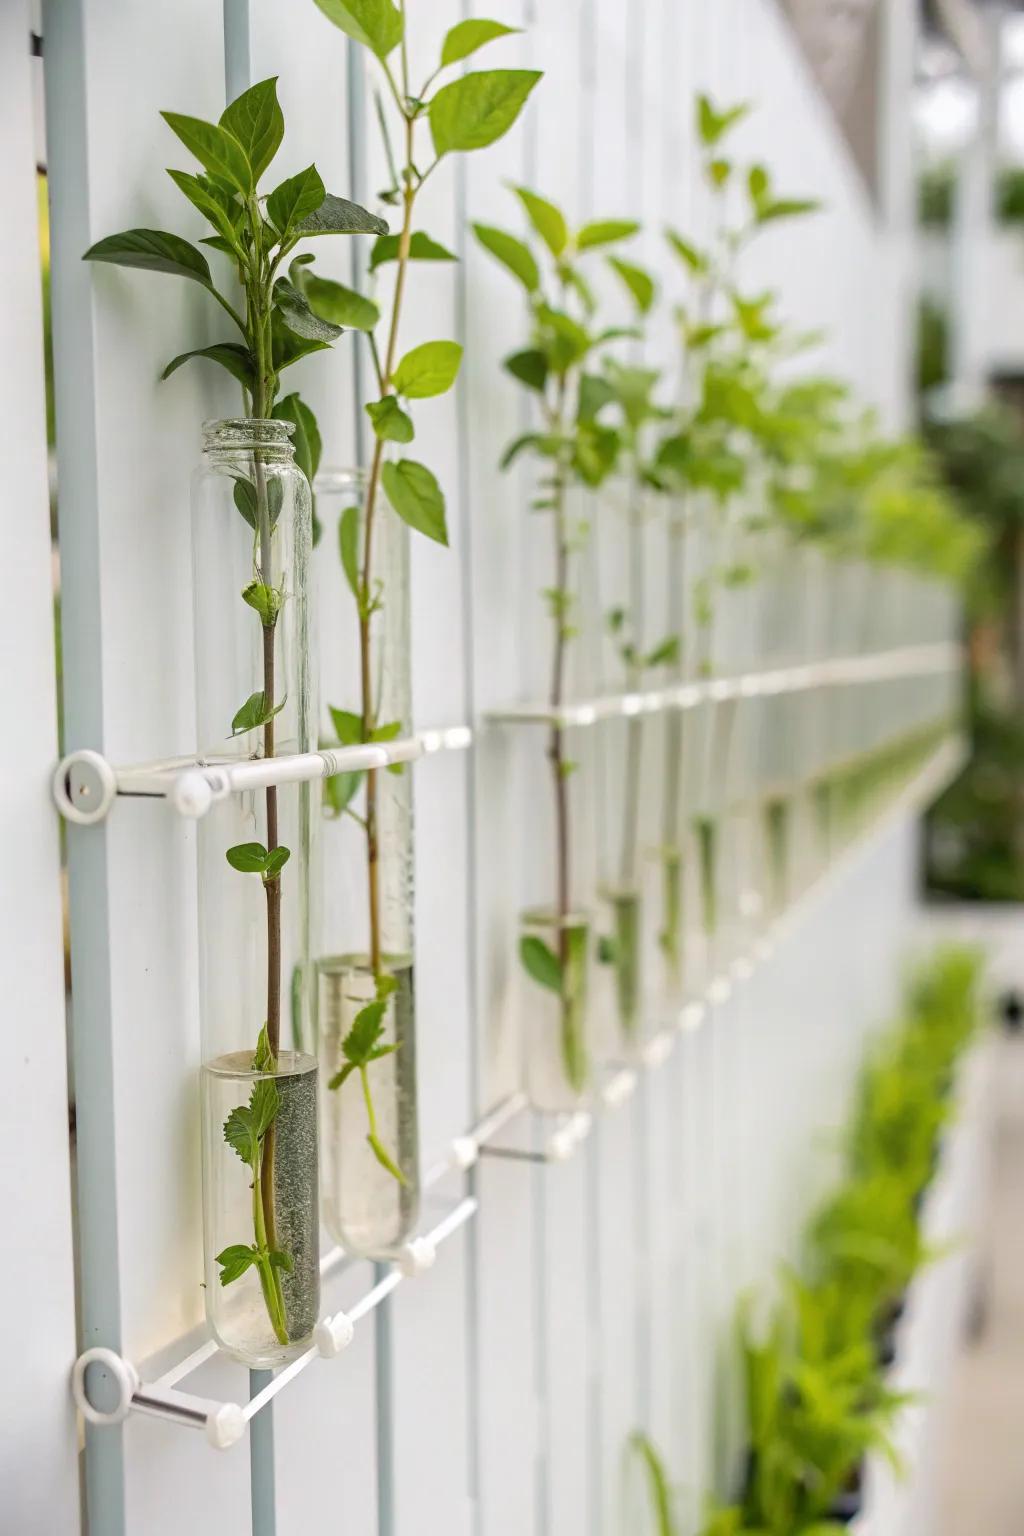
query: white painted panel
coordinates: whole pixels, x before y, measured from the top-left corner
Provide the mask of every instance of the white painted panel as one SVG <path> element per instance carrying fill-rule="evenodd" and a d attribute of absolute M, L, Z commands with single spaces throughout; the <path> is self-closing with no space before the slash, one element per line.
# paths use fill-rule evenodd
<path fill-rule="evenodd" d="M 4 290 L 0 342 L 7 363 L 0 384 L 0 405 L 5 423 L 5 544 L 10 581 L 5 605 L 8 652 L 4 770 L 0 771 L 0 835 L 8 864 L 0 889 L 0 970 L 4 977 L 8 1075 L 0 1134 L 0 1187 L 8 1262 L 3 1283 L 5 1384 L 0 1411 L 0 1478 L 5 1490 L 5 1520 L 16 1530 L 78 1529 L 77 1445 L 66 1375 L 75 1340 L 63 965 L 57 826 L 47 785 L 57 746 L 53 595 L 43 376 L 43 336 L 35 169 L 38 152 L 30 47 L 32 6 L 17 0 L 0 13 L 0 202 L 5 210 Z"/>

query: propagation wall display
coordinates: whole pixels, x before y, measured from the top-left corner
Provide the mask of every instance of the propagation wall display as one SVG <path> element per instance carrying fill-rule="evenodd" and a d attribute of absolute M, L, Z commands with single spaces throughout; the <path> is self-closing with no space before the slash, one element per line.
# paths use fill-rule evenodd
<path fill-rule="evenodd" d="M 737 1107 L 730 993 L 777 944 L 778 923 L 877 817 L 941 772 L 956 714 L 955 577 L 972 547 L 914 451 L 865 428 L 859 407 L 879 390 L 842 317 L 823 350 L 792 360 L 832 302 L 766 298 L 755 247 L 809 249 L 838 218 L 866 259 L 874 239 L 834 142 L 815 159 L 778 130 L 779 166 L 756 154 L 761 107 L 737 99 L 756 71 L 713 60 L 684 106 L 651 41 L 596 3 L 559 18 L 462 19 L 438 3 L 426 18 L 313 2 L 287 35 L 272 14 L 226 16 L 227 97 L 175 47 L 142 71 L 122 109 L 139 142 L 106 197 L 103 141 L 67 140 L 67 122 L 94 110 L 91 5 L 48 14 L 47 63 L 65 643 L 92 601 L 104 608 L 104 631 L 68 653 L 69 749 L 100 749 L 66 772 L 77 1059 L 107 1039 L 115 1074 L 78 1073 L 84 1340 L 139 1370 L 126 1423 L 88 1425 L 85 1461 L 90 1516 L 99 1529 L 153 1530 L 195 1496 L 197 1516 L 288 1530 L 335 1501 L 340 1519 L 411 1531 L 423 1500 L 453 1528 L 545 1530 L 571 1498 L 610 1523 L 625 1433 L 668 1416 L 695 1488 L 714 1480 L 706 1403 L 677 1403 L 669 1369 L 710 1385 L 710 1356 L 695 1325 L 714 1296 L 695 1187 L 678 1199 L 674 1259 L 651 1222 L 667 1185 L 646 1136 L 666 1138 L 681 1087 L 720 1150 Z M 177 527 L 204 418 L 203 470 L 194 479 L 191 563 L 167 537 L 128 541 L 141 570 L 132 600 L 112 566 L 74 560 L 81 539 L 106 552 L 123 543 L 144 487 Z M 172 177 L 215 233 L 183 239 L 154 182 L 170 127 L 193 158 Z M 672 1310 L 664 1276 L 694 1256 L 682 1354 L 657 1342 Z M 119 1166 L 115 1243 L 87 1231 L 99 1168 Z M 154 1093 L 160 1135 L 139 1138 L 121 1099 L 129 1082 Z M 748 6 L 774 68 L 792 72 L 791 41 L 767 12 Z M 167 681 L 161 704 L 115 659 L 128 623 L 144 670 Z M 97 838 L 105 847 L 103 956 L 80 912 L 95 892 Z M 340 1425 L 359 1474 L 331 1493 L 322 1473 Z M 221 1352 L 202 1342 L 198 1146 L 203 1145 L 206 1306 Z M 529 1349 L 510 1356 L 494 1308 L 509 1286 Z M 76 813 L 90 772 L 115 793 L 106 818 Z M 251 1451 L 207 1462 L 189 1420 L 225 1446 L 247 1429 Z M 494 1453 L 515 1424 L 530 1425 L 519 1474 Z M 82 347 L 95 365 L 87 416 L 68 370 Z M 428 1382 L 441 1372 L 447 1415 L 425 1434 Z M 142 911 L 128 899 L 143 844 L 152 870 Z M 104 1394 L 94 1366 L 79 1397 L 102 1420 Z M 173 275 L 181 283 L 80 265 L 93 259 Z M 88 206 L 69 192 L 82 156 L 92 171 Z M 242 338 L 216 340 L 211 292 Z M 157 1213 L 146 1198 L 172 1168 L 173 1200 Z M 109 1011 L 91 982 L 100 966 L 113 981 Z M 316 1266 L 317 1161 L 324 1240 Z M 90 718 L 93 667 L 108 683 Z M 192 588 L 195 641 L 180 645 Z M 636 1317 L 628 1348 L 613 1316 Z"/>

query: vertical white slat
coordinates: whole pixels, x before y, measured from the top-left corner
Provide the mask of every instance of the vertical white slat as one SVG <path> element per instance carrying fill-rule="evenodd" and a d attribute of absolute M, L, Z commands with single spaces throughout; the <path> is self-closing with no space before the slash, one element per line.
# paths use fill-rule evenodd
<path fill-rule="evenodd" d="M 203 233 L 162 168 L 188 162 L 157 114 L 161 105 L 217 118 L 224 102 L 220 12 L 196 2 L 159 21 L 99 0 L 46 8 L 49 149 L 54 191 L 54 322 L 61 502 L 68 746 L 97 746 L 117 762 L 180 754 L 193 740 L 188 477 L 198 455 L 200 421 L 237 409 L 236 390 L 200 367 L 159 383 L 161 368 L 176 352 L 217 338 L 214 306 L 198 286 L 167 277 L 83 266 L 80 255 L 93 239 L 136 224 Z M 159 804 L 117 806 L 106 828 L 69 831 L 83 1295 L 96 1324 L 92 1338 L 139 1360 L 201 1320 L 195 958 L 195 885 L 190 833 Z M 117 1464 L 118 1430 L 89 1435 L 100 1505 L 90 1512 L 97 1528 L 163 1530 L 246 1507 L 247 1469 L 244 1456 L 210 1465 L 201 1438 L 147 1433 L 134 1421 L 125 1433 L 124 1494 Z"/>
<path fill-rule="evenodd" d="M 0 96 L 3 120 L 0 193 L 8 227 L 4 255 L 5 297 L 0 335 L 7 364 L 0 387 L 0 407 L 7 425 L 5 534 L 10 582 L 6 619 L 8 638 L 17 637 L 17 664 L 7 667 L 6 717 L 11 726 L 0 798 L 0 835 L 9 869 L 0 893 L 0 928 L 8 1030 L 6 1108 L 0 1124 L 0 1189 L 8 1257 L 0 1292 L 9 1327 L 5 1330 L 5 1384 L 0 1411 L 0 1474 L 5 1490 L 5 1518 L 14 1530 L 79 1529 L 76 1427 L 66 1376 L 76 1345 L 58 826 L 47 785 L 57 748 L 52 549 L 50 540 L 36 165 L 40 152 L 30 50 L 33 6 L 17 0 L 0 14 Z"/>

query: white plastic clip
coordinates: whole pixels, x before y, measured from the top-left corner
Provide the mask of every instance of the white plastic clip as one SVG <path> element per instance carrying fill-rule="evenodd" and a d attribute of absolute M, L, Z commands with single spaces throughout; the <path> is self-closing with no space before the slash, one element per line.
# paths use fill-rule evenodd
<path fill-rule="evenodd" d="M 546 1144 L 546 1155 L 551 1161 L 560 1162 L 565 1161 L 571 1157 L 577 1146 L 577 1138 L 573 1131 L 572 1123 L 570 1122 L 552 1133 Z"/>
<path fill-rule="evenodd" d="M 679 1015 L 679 1029 L 684 1032 L 692 1032 L 700 1028 L 704 1021 L 705 1015 L 705 1009 L 703 1004 L 699 1002 L 692 1002 L 683 1006 Z"/>
<path fill-rule="evenodd" d="M 649 1040 L 643 1050 L 643 1058 L 645 1065 L 649 1068 L 656 1068 L 664 1064 L 672 1053 L 674 1046 L 674 1038 L 670 1031 L 660 1031 Z"/>
<path fill-rule="evenodd" d="M 341 1311 L 323 1319 L 316 1326 L 314 1333 L 314 1343 L 321 1357 L 327 1359 L 332 1359 L 344 1351 L 353 1341 L 355 1330 L 354 1323 L 346 1312 Z"/>
<path fill-rule="evenodd" d="M 710 984 L 707 990 L 708 1001 L 714 1005 L 724 1004 L 732 994 L 732 984 L 727 976 L 722 975 L 715 978 Z"/>
<path fill-rule="evenodd" d="M 198 820 L 205 816 L 213 802 L 214 791 L 206 775 L 202 770 L 197 769 L 183 773 L 174 780 L 169 797 L 173 807 L 178 814 L 186 818 Z"/>
<path fill-rule="evenodd" d="M 424 1235 L 412 1239 L 403 1245 L 396 1259 L 397 1266 L 403 1275 L 408 1278 L 416 1277 L 432 1267 L 436 1258 L 436 1247 L 432 1240 Z"/>
<path fill-rule="evenodd" d="M 65 819 L 77 824 L 88 825 L 101 821 L 107 814 L 117 794 L 117 779 L 113 768 L 101 754 L 91 749 L 81 749 L 66 756 L 58 765 L 52 781 L 53 795 L 59 811 Z"/>
<path fill-rule="evenodd" d="M 93 1347 L 82 1353 L 75 1362 L 72 1373 L 72 1393 L 77 1406 L 87 1420 L 94 1425 L 116 1425 L 126 1418 L 130 1410 L 134 1393 L 139 1390 L 140 1381 L 134 1366 L 111 1349 L 103 1347 Z M 103 1409 L 93 1403 L 86 1388 L 86 1374 L 91 1364 L 106 1370 L 117 1387 L 117 1401 L 109 1408 Z"/>
<path fill-rule="evenodd" d="M 205 1428 L 206 1438 L 212 1447 L 219 1450 L 225 1450 L 238 1442 L 245 1433 L 246 1423 L 245 1415 L 241 1407 L 234 1403 L 222 1403 L 207 1419 Z"/>
<path fill-rule="evenodd" d="M 630 1069 L 624 1069 L 615 1073 L 604 1086 L 601 1093 L 602 1102 L 606 1108 L 612 1109 L 618 1108 L 630 1098 L 635 1090 L 636 1084 L 636 1073 Z"/>
<path fill-rule="evenodd" d="M 475 1165 L 479 1156 L 479 1148 L 476 1139 L 469 1135 L 454 1137 L 451 1144 L 451 1163 L 453 1167 L 461 1171 L 467 1171 Z"/>

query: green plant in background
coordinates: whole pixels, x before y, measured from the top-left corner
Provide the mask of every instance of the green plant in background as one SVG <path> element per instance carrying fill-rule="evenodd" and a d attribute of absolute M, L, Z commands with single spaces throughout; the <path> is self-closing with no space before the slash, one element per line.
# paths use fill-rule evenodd
<path fill-rule="evenodd" d="M 258 188 L 284 140 L 284 122 L 274 78 L 255 84 L 228 106 L 217 124 L 169 111 L 161 115 L 202 168 L 201 175 L 172 169 L 167 173 L 215 232 L 200 242 L 227 258 L 244 296 L 240 307 L 216 284 L 206 255 L 187 239 L 160 230 L 134 229 L 101 239 L 85 253 L 85 259 L 181 276 L 203 286 L 230 319 L 239 337 L 181 353 L 164 368 L 165 380 L 189 360 L 205 359 L 221 366 L 241 385 L 245 413 L 261 420 L 276 416 L 293 423 L 297 462 L 311 480 L 320 450 L 314 416 L 295 393 L 278 402 L 281 373 L 302 357 L 331 345 L 343 327 L 315 312 L 303 289 L 310 256 L 295 256 L 284 275 L 281 265 L 304 239 L 332 234 L 385 233 L 387 225 L 357 205 L 327 192 L 314 164 L 264 194 Z M 240 595 L 261 624 L 264 685 L 241 705 L 224 732 L 233 736 L 260 732 L 263 756 L 275 756 L 274 720 L 284 703 L 275 701 L 275 632 L 287 592 L 271 585 L 272 544 L 281 507 L 279 483 L 267 475 L 259 448 L 252 455 L 251 478 L 236 478 L 233 502 L 253 535 L 253 578 Z M 219 1256 L 222 1284 L 232 1284 L 250 1265 L 240 1254 L 251 1251 L 277 1338 L 288 1343 L 278 1271 L 291 1260 L 278 1249 L 274 1195 L 275 1120 L 280 1098 L 272 1081 L 254 1085 L 248 1110 L 235 1110 L 224 1127 L 225 1139 L 253 1171 L 255 1245 L 250 1251 L 236 1246 Z M 281 993 L 281 873 L 290 853 L 278 843 L 278 787 L 265 790 L 267 844 L 246 844 L 227 850 L 228 863 L 243 873 L 259 873 L 266 893 L 268 954 L 266 1016 L 251 1069 L 276 1073 L 280 1047 Z M 238 1116 L 248 1116 L 245 1141 L 238 1130 Z"/>
<path fill-rule="evenodd" d="M 543 594 L 552 626 L 551 678 L 548 699 L 552 717 L 547 746 L 555 811 L 555 951 L 536 935 L 522 937 L 520 948 L 521 963 L 535 982 L 559 996 L 562 1054 L 566 1080 L 578 1093 L 589 1076 L 584 1032 L 586 932 L 570 925 L 572 878 L 569 779 L 576 766 L 566 753 L 566 733 L 559 716 L 565 701 L 568 647 L 575 636 L 575 560 L 588 530 L 570 511 L 569 492 L 574 487 L 596 488 L 614 467 L 619 450 L 618 433 L 598 419 L 609 398 L 607 379 L 592 368 L 604 345 L 623 333 L 617 329 L 597 329 L 596 304 L 584 270 L 588 256 L 634 235 L 637 227 L 634 221 L 613 219 L 589 222 L 573 232 L 560 208 L 531 190 L 515 189 L 536 238 L 533 247 L 505 230 L 480 224 L 473 225 L 478 242 L 518 281 L 526 297 L 531 328 L 527 346 L 504 361 L 507 371 L 532 395 L 540 416 L 539 429 L 522 434 L 505 452 L 503 468 L 525 452 L 538 461 L 542 472 L 532 509 L 551 516 L 554 548 L 553 581 Z"/>
<path fill-rule="evenodd" d="M 400 353 L 401 322 L 411 262 L 455 259 L 448 250 L 414 225 L 418 197 L 427 180 L 448 157 L 492 146 L 512 127 L 541 74 L 530 70 L 470 71 L 437 86 L 436 82 L 488 43 L 517 30 L 499 22 L 478 18 L 459 22 L 444 35 L 435 69 L 416 87 L 410 75 L 406 0 L 315 0 L 326 17 L 375 60 L 383 87 L 375 101 L 391 180 L 381 199 L 401 212 L 398 234 L 383 233 L 370 252 L 369 273 L 394 267 L 394 283 L 386 310 L 364 293 L 318 279 L 313 296 L 319 311 L 366 334 L 377 396 L 363 405 L 373 430 L 373 447 L 361 505 L 344 509 L 339 526 L 341 565 L 355 605 L 360 663 L 360 696 L 357 710 L 330 710 L 342 745 L 391 740 L 401 732 L 402 722 L 379 719 L 379 659 L 375 653 L 374 621 L 389 597 L 373 570 L 374 537 L 381 513 L 381 491 L 394 512 L 409 528 L 444 546 L 448 543 L 445 497 L 432 470 L 416 458 L 387 456 L 390 448 L 410 444 L 416 434 L 409 403 L 442 395 L 453 386 L 461 363 L 462 347 L 451 339 L 430 340 Z M 340 775 L 328 788 L 328 803 L 335 813 L 355 815 L 365 835 L 369 962 L 377 987 L 375 1000 L 361 1010 L 342 1049 L 347 1059 L 328 1085 L 336 1090 L 358 1068 L 370 1124 L 369 1142 L 381 1164 L 401 1180 L 401 1173 L 379 1142 L 366 1068 L 389 1050 L 380 1046 L 392 976 L 382 949 L 378 771 Z M 352 804 L 361 788 L 365 797 L 361 816 Z M 423 130 L 429 130 L 429 155 L 423 160 Z M 388 120 L 398 129 L 396 149 Z"/>
<path fill-rule="evenodd" d="M 591 386 L 597 390 L 602 381 L 608 397 L 602 420 L 612 411 L 619 440 L 618 464 L 625 481 L 628 510 L 627 551 L 625 582 L 629 604 L 610 609 L 605 623 L 621 664 L 625 692 L 638 691 L 651 671 L 674 666 L 682 642 L 679 634 L 665 636 L 649 647 L 645 632 L 644 531 L 648 518 L 646 502 L 661 488 L 653 469 L 654 442 L 650 430 L 668 414 L 653 400 L 659 373 L 606 358 L 603 373 Z M 617 858 L 604 893 L 612 911 L 613 931 L 599 940 L 598 958 L 615 967 L 618 1022 L 625 1040 L 632 1041 L 639 1030 L 643 988 L 641 974 L 640 816 L 645 721 L 636 713 L 627 719 L 622 794 L 622 820 Z M 650 310 L 656 295 L 653 279 L 642 269 L 613 257 L 610 263 L 626 285 L 640 321 Z"/>
<path fill-rule="evenodd" d="M 881 1454 L 898 1466 L 891 1438 L 895 1420 L 911 1396 L 893 1391 L 885 1382 L 882 1339 L 907 1285 L 925 1262 L 938 1257 L 923 1242 L 918 1222 L 919 1201 L 933 1173 L 942 1130 L 951 1112 L 951 1090 L 956 1063 L 980 1027 L 981 956 L 974 948 L 952 945 L 940 948 L 911 971 L 900 1021 L 868 1054 L 848 1133 L 847 1179 L 813 1216 L 807 1230 L 807 1262 L 801 1272 L 786 1271 L 767 1327 L 758 1332 L 752 1327 L 750 1300 L 741 1306 L 737 1328 L 744 1370 L 749 1446 L 747 1469 L 739 1498 L 709 1511 L 701 1536 L 821 1536 L 847 1528 L 831 1515 L 839 1497 L 853 1489 L 865 1454 Z M 656 1536 L 676 1536 L 669 1477 L 657 1449 L 641 1435 L 631 1437 L 630 1450 L 644 1468 Z"/>
<path fill-rule="evenodd" d="M 757 523 L 758 507 L 742 508 L 741 498 L 759 483 L 759 464 L 779 430 L 780 412 L 771 408 L 767 360 L 793 345 L 772 317 L 772 294 L 744 295 L 735 275 L 740 257 L 763 229 L 817 210 L 816 201 L 779 196 L 767 168 L 758 162 L 742 168 L 725 154 L 726 140 L 749 113 L 746 103 L 719 110 L 702 94 L 696 101 L 696 122 L 703 176 L 714 203 L 713 229 L 707 246 L 699 247 L 675 230 L 667 231 L 668 245 L 686 273 L 690 302 L 675 313 L 683 361 L 683 389 L 674 422 L 659 447 L 654 471 L 659 481 L 676 499 L 676 510 L 668 525 L 668 572 L 671 627 L 682 634 L 686 528 L 696 524 L 704 540 L 704 570 L 693 584 L 694 664 L 698 677 L 711 675 L 715 587 L 751 578 L 751 567 L 722 557 L 730 528 Z M 683 714 L 671 711 L 665 735 L 661 853 L 663 876 L 659 940 L 671 977 L 678 983 L 681 960 Z M 696 822 L 705 932 L 711 935 L 716 927 L 717 821 L 703 811 Z M 716 739 L 709 759 L 719 774 L 728 752 L 728 739 Z M 727 204 L 734 190 L 742 196 L 743 213 L 733 222 Z M 717 712 L 718 733 L 731 727 L 731 711 Z M 681 648 L 676 661 L 676 680 L 683 680 L 684 660 Z"/>

